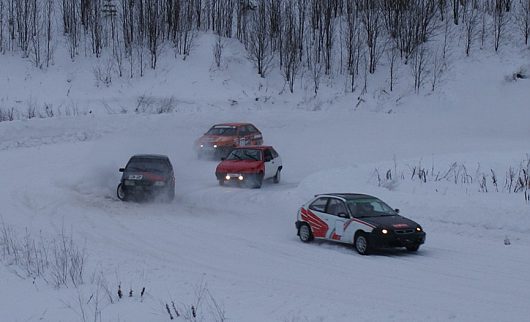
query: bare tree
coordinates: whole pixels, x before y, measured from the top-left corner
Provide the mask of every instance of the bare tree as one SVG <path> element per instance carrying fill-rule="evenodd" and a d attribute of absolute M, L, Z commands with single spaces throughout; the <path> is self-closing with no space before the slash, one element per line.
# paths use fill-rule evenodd
<path fill-rule="evenodd" d="M 516 22 L 520 30 L 524 40 L 525 45 L 528 45 L 528 40 L 530 36 L 530 0 L 519 0 L 519 3 L 516 14 Z"/>
<path fill-rule="evenodd" d="M 146 2 L 147 15 L 146 24 L 150 56 L 150 66 L 152 69 L 156 69 L 158 57 L 160 51 L 161 43 L 161 29 L 159 16 L 161 15 L 161 7 L 160 0 L 152 0 Z"/>
<path fill-rule="evenodd" d="M 399 51 L 395 46 L 390 48 L 390 49 L 386 51 L 387 55 L 388 63 L 389 63 L 390 91 L 393 91 L 395 78 L 396 70 L 396 62 L 398 59 Z"/>
<path fill-rule="evenodd" d="M 444 61 L 443 54 L 444 53 L 440 54 L 440 50 L 438 47 L 431 56 L 431 62 L 432 66 L 431 71 L 431 90 L 434 91 L 439 82 L 439 79 L 444 70 Z"/>
<path fill-rule="evenodd" d="M 260 1 L 257 6 L 256 10 L 252 14 L 250 21 L 247 49 L 249 54 L 249 58 L 253 61 L 258 71 L 258 74 L 264 78 L 268 68 L 272 60 L 270 49 L 268 30 L 269 26 L 269 20 L 267 19 L 266 4 L 262 1 Z"/>
<path fill-rule="evenodd" d="M 381 18 L 378 1 L 368 0 L 358 0 L 357 4 L 361 9 L 360 15 L 366 34 L 366 39 L 368 50 L 368 61 L 369 63 L 368 70 L 371 75 L 375 72 L 377 63 L 380 53 L 380 47 L 379 40 L 381 25 L 380 16 Z"/>
<path fill-rule="evenodd" d="M 426 74 L 426 66 L 427 54 L 425 46 L 421 45 L 422 46 L 418 46 L 413 54 L 411 67 L 414 80 L 414 89 L 417 94 L 420 90 L 424 83 L 425 78 Z"/>
<path fill-rule="evenodd" d="M 350 86 L 352 93 L 354 90 L 356 77 L 359 73 L 359 67 L 361 59 L 363 38 L 362 40 L 359 17 L 357 16 L 357 12 L 353 2 L 348 1 L 346 6 L 346 35 L 344 38 L 346 50 L 346 66 L 350 79 Z"/>
<path fill-rule="evenodd" d="M 460 12 L 460 6 L 461 0 L 453 0 L 451 1 L 453 12 L 453 20 L 455 25 L 457 25 L 459 24 Z"/>
<path fill-rule="evenodd" d="M 297 75 L 300 69 L 299 44 L 298 45 L 299 38 L 298 34 L 299 32 L 298 27 L 299 25 L 296 20 L 296 14 L 293 2 L 288 2 L 285 6 L 285 10 L 282 19 L 283 20 L 281 34 L 282 44 L 281 59 L 283 63 L 281 67 L 284 78 L 289 85 L 289 89 L 292 94 L 294 91 L 294 83 Z"/>
<path fill-rule="evenodd" d="M 464 34 L 465 44 L 465 50 L 466 56 L 469 56 L 472 45 L 476 37 L 476 31 L 478 14 L 478 10 L 476 9 L 474 4 L 468 2 L 463 9 Z"/>
<path fill-rule="evenodd" d="M 506 14 L 506 9 L 508 5 L 506 2 L 508 0 L 494 0 L 495 2 L 493 14 L 493 21 L 494 43 L 494 48 L 497 52 L 501 43 L 502 37 L 505 31 L 507 23 L 508 18 Z"/>
<path fill-rule="evenodd" d="M 216 36 L 216 41 L 213 46 L 213 51 L 214 61 L 217 68 L 220 68 L 221 65 L 222 55 L 224 47 L 224 42 L 223 38 L 219 35 Z"/>
<path fill-rule="evenodd" d="M 332 52 L 334 40 L 334 34 L 333 11 L 333 1 L 324 1 L 323 15 L 322 30 L 321 32 L 323 36 L 323 56 L 325 63 L 325 74 L 328 75 L 331 73 L 332 56 Z M 374 69 L 375 71 L 375 64 Z"/>
<path fill-rule="evenodd" d="M 79 13 L 80 13 L 79 7 L 80 5 L 77 0 L 62 0 L 62 11 L 63 31 L 65 35 L 67 35 L 70 58 L 73 59 L 77 56 L 79 47 L 80 23 Z"/>
<path fill-rule="evenodd" d="M 0 0 L 0 54 L 2 54 L 5 52 L 4 41 L 4 12 L 6 7 L 5 6 L 4 0 Z"/>

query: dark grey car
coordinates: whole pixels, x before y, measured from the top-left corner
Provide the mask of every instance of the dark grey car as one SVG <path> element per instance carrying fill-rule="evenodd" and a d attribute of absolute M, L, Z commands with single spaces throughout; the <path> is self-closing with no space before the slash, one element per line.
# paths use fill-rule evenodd
<path fill-rule="evenodd" d="M 117 188 L 117 197 L 121 200 L 126 201 L 132 199 L 138 200 L 161 197 L 164 201 L 170 201 L 174 199 L 175 181 L 173 167 L 168 157 L 164 155 L 143 154 L 132 156 L 125 167 L 118 170 L 123 173 L 120 183 Z"/>

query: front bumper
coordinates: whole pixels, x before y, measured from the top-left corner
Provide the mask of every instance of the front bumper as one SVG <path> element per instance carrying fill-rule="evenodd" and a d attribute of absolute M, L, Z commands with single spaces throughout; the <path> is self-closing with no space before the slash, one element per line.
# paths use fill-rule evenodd
<path fill-rule="evenodd" d="M 227 182 L 239 182 L 246 181 L 250 179 L 255 179 L 256 173 L 233 172 L 228 173 L 224 172 L 216 172 L 216 176 L 217 180 L 221 180 Z"/>
<path fill-rule="evenodd" d="M 426 235 L 424 231 L 419 232 L 405 233 L 398 233 L 391 231 L 387 235 L 382 234 L 379 230 L 372 232 L 369 236 L 369 241 L 371 246 L 375 248 L 380 248 L 403 247 L 415 245 L 420 245 L 425 243 Z"/>

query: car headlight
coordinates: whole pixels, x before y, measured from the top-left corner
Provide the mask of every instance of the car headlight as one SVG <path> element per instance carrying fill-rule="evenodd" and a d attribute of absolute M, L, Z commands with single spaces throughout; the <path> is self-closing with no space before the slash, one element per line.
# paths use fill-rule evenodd
<path fill-rule="evenodd" d="M 416 229 L 417 232 L 421 232 L 422 230 L 423 229 L 419 226 L 417 226 Z"/>
<path fill-rule="evenodd" d="M 218 147 L 216 143 L 215 145 L 214 143 L 213 148 L 217 148 Z"/>
<path fill-rule="evenodd" d="M 241 182 L 244 178 L 242 175 L 239 175 L 238 178 Z"/>
<path fill-rule="evenodd" d="M 228 180 L 230 180 L 231 177 L 228 175 L 226 175 L 225 179 Z"/>
<path fill-rule="evenodd" d="M 384 235 L 388 234 L 388 230 L 387 229 L 383 229 L 381 230 L 382 234 L 386 234 Z"/>
<path fill-rule="evenodd" d="M 163 181 L 156 181 L 154 184 L 154 186 L 164 186 L 165 184 L 165 182 Z"/>
<path fill-rule="evenodd" d="M 203 148 L 204 146 L 204 144 L 200 144 L 200 147 Z"/>

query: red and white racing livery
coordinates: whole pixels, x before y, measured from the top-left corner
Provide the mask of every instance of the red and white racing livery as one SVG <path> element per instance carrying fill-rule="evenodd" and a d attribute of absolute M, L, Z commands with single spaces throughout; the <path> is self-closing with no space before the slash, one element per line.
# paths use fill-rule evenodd
<path fill-rule="evenodd" d="M 387 204 L 375 197 L 363 194 L 339 193 L 317 195 L 298 210 L 296 225 L 298 235 L 303 242 L 308 242 L 315 238 L 353 244 L 360 254 L 368 254 L 372 249 L 388 247 L 405 247 L 410 251 L 417 251 L 419 247 L 425 240 L 425 233 L 419 224 L 398 214 L 399 210 L 390 208 Z"/>

